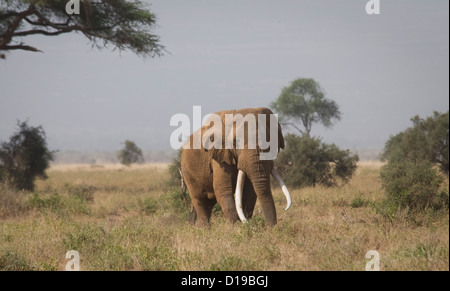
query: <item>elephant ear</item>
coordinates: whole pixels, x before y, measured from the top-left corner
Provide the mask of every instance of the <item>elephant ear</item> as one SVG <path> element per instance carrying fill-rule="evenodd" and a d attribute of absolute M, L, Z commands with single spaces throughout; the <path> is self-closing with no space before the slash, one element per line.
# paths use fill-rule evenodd
<path fill-rule="evenodd" d="M 278 122 L 278 151 L 279 153 L 280 149 L 284 149 L 285 147 L 285 143 L 282 131 L 281 125 Z"/>
<path fill-rule="evenodd" d="M 278 145 L 277 152 L 279 153 L 281 149 L 284 149 L 285 147 L 285 141 L 283 135 L 282 128 L 279 122 L 278 123 Z M 269 148 L 264 150 L 260 149 L 258 145 L 258 151 L 261 152 L 269 152 L 270 150 Z M 267 134 L 270 138 L 270 130 L 267 130 Z M 270 127 L 270 123 L 268 123 L 267 126 L 268 129 Z"/>
<path fill-rule="evenodd" d="M 286 148 L 285 147 L 285 143 L 281 126 L 279 122 L 277 122 L 278 124 L 278 152 L 282 149 Z M 275 114 L 268 108 L 261 108 L 262 112 L 265 114 L 270 115 Z M 266 122 L 268 122 L 267 126 L 271 126 L 270 125 L 269 121 Z M 267 120 L 270 120 L 270 118 L 265 119 Z"/>
<path fill-rule="evenodd" d="M 207 151 L 210 153 L 210 157 L 220 163 L 225 163 L 229 165 L 235 166 L 237 163 L 236 164 L 236 159 L 234 155 L 232 150 L 216 149 L 212 149 Z"/>
<path fill-rule="evenodd" d="M 215 160 L 220 163 L 223 162 L 229 165 L 233 166 L 237 165 L 237 161 L 233 150 L 236 146 L 236 138 L 234 133 L 230 133 L 230 135 L 226 137 L 222 134 L 222 148 L 220 149 L 214 148 L 210 150 L 211 152 L 211 158 Z M 227 142 L 233 144 L 233 149 L 226 149 L 226 144 L 225 140 L 229 141 Z M 224 130 L 223 128 L 223 132 L 224 134 Z"/>
<path fill-rule="evenodd" d="M 215 144 L 215 138 L 222 139 L 218 141 L 222 146 L 222 148 L 217 148 L 213 146 L 213 147 L 209 149 L 203 148 L 204 151 L 209 153 L 210 158 L 220 163 L 224 162 L 229 165 L 233 165 L 233 166 L 237 164 L 235 155 L 234 155 L 233 151 L 229 149 L 225 149 L 225 143 L 223 142 L 225 138 L 223 134 L 225 129 L 220 130 L 220 129 L 214 127 L 214 123 L 210 123 L 202 127 L 202 134 L 206 134 L 209 138 L 208 143 Z M 233 141 L 234 145 L 235 143 L 234 139 Z"/>

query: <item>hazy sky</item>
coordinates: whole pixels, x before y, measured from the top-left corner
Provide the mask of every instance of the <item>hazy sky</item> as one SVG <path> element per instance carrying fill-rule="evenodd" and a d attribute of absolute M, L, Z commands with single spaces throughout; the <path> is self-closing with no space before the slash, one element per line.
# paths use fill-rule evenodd
<path fill-rule="evenodd" d="M 144 150 L 170 149 L 169 138 L 174 128 L 169 125 L 170 117 L 178 112 L 192 115 L 192 106 L 201 104 L 203 114 L 226 109 L 267 106 L 279 96 L 281 89 L 299 77 L 312 77 L 326 90 L 326 97 L 334 100 L 339 104 L 343 119 L 330 129 L 314 126 L 311 134 L 321 136 L 324 140 L 348 149 L 382 148 L 388 138 L 411 125 L 410 118 L 417 114 L 423 117 L 431 115 L 434 110 L 443 112 L 449 110 L 449 0 L 381 0 L 381 15 L 367 15 L 365 11 L 366 0 L 272 0 L 226 0 L 151 0 L 151 10 L 159 17 L 154 31 L 170 53 L 158 59 L 142 59 L 128 52 L 92 49 L 87 39 L 78 33 L 56 37 L 34 36 L 23 40 L 45 52 L 37 53 L 14 51 L 7 54 L 7 60 L 0 60 L 0 140 L 7 140 L 15 129 L 17 120 L 29 120 L 30 125 L 42 125 L 47 133 L 50 148 L 62 150 L 118 150 L 125 139 L 132 139 Z"/>

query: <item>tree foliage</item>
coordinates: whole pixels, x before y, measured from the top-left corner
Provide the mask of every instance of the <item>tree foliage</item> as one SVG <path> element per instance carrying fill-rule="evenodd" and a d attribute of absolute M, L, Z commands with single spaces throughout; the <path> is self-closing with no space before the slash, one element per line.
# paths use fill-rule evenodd
<path fill-rule="evenodd" d="M 382 154 L 382 158 L 390 162 L 396 162 L 405 160 L 409 160 L 414 162 L 427 161 L 438 164 L 443 173 L 449 176 L 449 111 L 442 114 L 438 112 L 434 112 L 433 116 L 423 119 L 418 116 L 416 116 L 411 119 L 413 126 L 398 134 L 389 138 L 385 145 L 384 150 Z"/>
<path fill-rule="evenodd" d="M 443 177 L 437 171 L 436 164 L 448 177 L 449 171 L 448 157 L 449 135 L 449 112 L 442 114 L 434 111 L 433 116 L 423 119 L 416 115 L 411 119 L 413 126 L 388 139 L 381 157 L 389 162 L 381 169 L 380 177 L 387 197 L 380 206 L 379 210 L 390 216 L 395 214 L 399 209 L 409 212 L 430 209 L 448 209 L 449 203 L 448 188 L 444 189 Z"/>
<path fill-rule="evenodd" d="M 300 78 L 292 82 L 289 86 L 282 89 L 282 92 L 275 102 L 272 102 L 270 106 L 275 112 L 279 114 L 279 118 L 281 125 L 290 126 L 294 128 L 302 135 L 310 135 L 312 125 L 317 123 L 327 127 L 331 127 L 334 120 L 340 120 L 341 116 L 338 105 L 335 101 L 325 98 L 324 90 L 320 86 L 314 79 Z"/>
<path fill-rule="evenodd" d="M 124 144 L 124 149 L 120 150 L 117 156 L 121 164 L 128 166 L 132 164 L 133 163 L 143 163 L 145 162 L 142 151 L 133 141 L 126 140 Z"/>
<path fill-rule="evenodd" d="M 349 150 L 341 150 L 335 145 L 322 143 L 321 139 L 317 138 L 312 138 L 306 135 L 300 136 L 290 134 L 285 137 L 286 148 L 280 153 L 275 161 L 275 165 L 283 177 L 287 185 L 295 187 L 303 187 L 321 185 L 327 187 L 337 186 L 341 182 L 347 183 L 355 172 L 359 158 L 357 154 L 351 154 Z"/>
<path fill-rule="evenodd" d="M 181 155 L 182 151 L 183 150 L 179 149 L 176 154 L 173 158 L 171 163 L 168 168 L 168 172 L 170 177 L 169 185 L 174 186 L 179 186 L 181 183 L 182 185 L 181 180 L 182 178 L 180 173 L 181 165 Z"/>
<path fill-rule="evenodd" d="M 38 48 L 25 44 L 21 38 L 31 35 L 37 35 L 54 36 L 72 32 L 80 32 L 89 39 L 93 46 L 100 48 L 112 45 L 115 49 L 132 51 L 138 55 L 154 57 L 163 55 L 164 48 L 159 41 L 159 36 L 151 33 L 156 23 L 156 16 L 148 10 L 142 2 L 137 0 L 80 0 L 80 14 L 74 14 L 70 15 L 66 13 L 66 5 L 69 0 L 7 0 L 0 4 L 0 51 L 23 50 L 37 52 Z"/>
<path fill-rule="evenodd" d="M 0 149 L 0 182 L 7 184 L 7 186 L 15 188 L 19 190 L 34 190 L 34 182 L 36 178 L 47 178 L 45 171 L 49 166 L 49 162 L 53 160 L 53 153 L 47 147 L 46 136 L 42 126 L 35 127 L 29 126 L 27 122 L 18 122 L 19 127 L 18 132 L 14 133 L 8 142 L 2 142 Z"/>
<path fill-rule="evenodd" d="M 443 178 L 438 174 L 438 170 L 433 167 L 433 163 L 425 160 L 415 161 L 406 159 L 401 161 L 390 162 L 383 166 L 380 175 L 382 182 L 382 186 L 386 193 L 386 198 L 384 202 L 383 200 L 385 212 L 394 212 L 400 209 L 406 209 L 409 211 L 419 211 L 427 209 L 448 209 L 449 205 L 449 199 L 448 190 L 442 188 Z"/>

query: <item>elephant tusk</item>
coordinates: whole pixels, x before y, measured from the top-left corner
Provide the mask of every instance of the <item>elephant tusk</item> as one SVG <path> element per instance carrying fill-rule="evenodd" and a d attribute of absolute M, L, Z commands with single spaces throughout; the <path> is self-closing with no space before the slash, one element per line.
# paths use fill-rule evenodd
<path fill-rule="evenodd" d="M 281 188 L 285 196 L 287 201 L 287 205 L 285 209 L 285 211 L 289 209 L 290 208 L 292 204 L 292 200 L 289 192 L 284 182 L 275 168 L 273 168 L 272 173 L 273 176 Z"/>
<path fill-rule="evenodd" d="M 239 170 L 237 180 L 235 198 L 236 209 L 239 217 L 240 219 L 243 223 L 247 223 L 247 221 L 243 211 L 242 204 L 242 195 L 244 183 L 246 175 L 243 171 Z"/>

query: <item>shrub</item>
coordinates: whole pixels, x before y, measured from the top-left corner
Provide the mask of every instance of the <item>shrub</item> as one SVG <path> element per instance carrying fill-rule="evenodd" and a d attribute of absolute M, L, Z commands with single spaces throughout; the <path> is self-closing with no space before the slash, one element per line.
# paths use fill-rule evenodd
<path fill-rule="evenodd" d="M 156 213 L 156 212 L 158 208 L 158 202 L 155 198 L 151 197 L 148 197 L 139 203 L 141 213 L 148 215 Z"/>
<path fill-rule="evenodd" d="M 390 162 L 382 167 L 380 175 L 382 182 L 382 186 L 385 191 L 387 196 L 384 205 L 389 205 L 392 211 L 400 209 L 406 209 L 414 211 L 428 209 L 440 209 L 444 208 L 448 209 L 449 205 L 449 198 L 448 191 L 442 189 L 442 184 L 443 180 L 431 162 L 425 161 L 418 162 L 409 160 L 402 160 L 404 161 Z"/>
<path fill-rule="evenodd" d="M 356 198 L 355 198 L 351 201 L 350 205 L 352 208 L 356 208 L 365 207 L 369 205 L 369 201 L 362 199 L 364 198 L 358 197 Z"/>
<path fill-rule="evenodd" d="M 30 207 L 35 208 L 41 210 L 49 209 L 52 210 L 57 210 L 61 208 L 63 204 L 61 196 L 59 194 L 55 193 L 48 197 L 43 197 L 41 196 L 37 193 L 33 193 L 33 195 L 28 198 L 28 203 Z"/>
<path fill-rule="evenodd" d="M 337 186 L 339 181 L 346 183 L 353 175 L 356 169 L 359 158 L 357 154 L 352 155 L 349 150 L 342 150 L 333 144 L 325 144 L 318 138 L 312 138 L 306 135 L 300 137 L 295 135 L 290 134 L 285 137 L 286 147 L 279 155 L 275 162 L 277 167 L 284 179 L 287 185 L 298 187 L 313 186 L 320 185 L 328 187 Z"/>
<path fill-rule="evenodd" d="M 24 196 L 23 192 L 8 188 L 0 184 L 0 219 L 12 216 L 17 216 L 21 213 L 25 212 L 27 209 L 26 205 L 24 205 L 23 200 L 24 200 Z"/>
<path fill-rule="evenodd" d="M 434 111 L 433 116 L 423 119 L 418 116 L 416 116 L 411 119 L 413 126 L 398 134 L 391 137 L 386 143 L 382 156 L 384 160 L 395 162 L 401 161 L 406 159 L 414 161 L 428 161 L 434 163 L 439 164 L 442 171 L 448 178 L 449 172 L 449 111 L 443 114 Z"/>
<path fill-rule="evenodd" d="M 20 190 L 27 190 L 32 191 L 34 188 L 34 180 L 37 178 L 47 178 L 45 171 L 49 167 L 49 163 L 53 160 L 53 152 L 48 150 L 47 145 L 45 132 L 41 126 L 35 127 L 30 126 L 25 122 L 18 122 L 19 131 L 12 135 L 9 142 L 2 142 L 0 148 L 0 181 L 10 187 Z"/>
<path fill-rule="evenodd" d="M 49 194 L 44 194 L 34 193 L 26 198 L 25 205 L 30 209 L 35 209 L 45 213 L 50 212 L 66 217 L 67 217 L 73 214 L 89 214 L 90 210 L 88 206 L 88 202 L 84 197 L 80 197 L 75 195 L 61 195 L 57 193 Z"/>
<path fill-rule="evenodd" d="M 117 156 L 117 157 L 121 164 L 128 166 L 132 164 L 133 163 L 144 163 L 145 161 L 144 159 L 142 150 L 132 141 L 126 140 L 124 144 L 125 144 L 124 149 L 120 150 Z"/>
<path fill-rule="evenodd" d="M 180 173 L 181 163 L 181 154 L 182 150 L 180 149 L 172 160 L 172 163 L 170 164 L 168 169 L 169 177 L 168 185 L 171 186 L 180 186 L 181 184 L 181 177 Z"/>
<path fill-rule="evenodd" d="M 192 204 L 186 184 L 185 184 L 180 172 L 181 166 L 181 156 L 182 150 L 180 149 L 177 154 L 173 159 L 168 169 L 169 177 L 168 185 L 172 189 L 168 190 L 172 192 L 171 200 L 173 205 L 178 211 L 184 212 L 189 209 L 189 218 L 192 222 L 194 219 L 195 213 L 194 213 Z"/>

